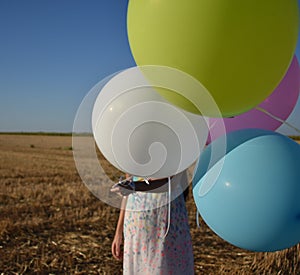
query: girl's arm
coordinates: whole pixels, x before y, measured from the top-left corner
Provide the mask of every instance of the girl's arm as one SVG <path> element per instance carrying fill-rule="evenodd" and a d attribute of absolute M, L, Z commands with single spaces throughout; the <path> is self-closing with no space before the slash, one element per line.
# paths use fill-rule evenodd
<path fill-rule="evenodd" d="M 127 199 L 127 197 L 123 197 L 122 201 L 121 206 L 119 217 L 116 229 L 114 238 L 112 244 L 112 254 L 114 258 L 118 260 L 122 260 L 123 256 L 123 252 L 121 250 L 121 246 L 123 243 L 123 231 L 125 212 L 127 210 L 125 210 Z"/>

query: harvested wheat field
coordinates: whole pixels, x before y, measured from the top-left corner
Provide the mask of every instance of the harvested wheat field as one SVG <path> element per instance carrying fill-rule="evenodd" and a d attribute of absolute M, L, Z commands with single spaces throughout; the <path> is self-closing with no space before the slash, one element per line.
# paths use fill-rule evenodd
<path fill-rule="evenodd" d="M 99 200 L 90 193 L 79 177 L 75 168 L 70 136 L 24 135 L 7 135 L 1 134 L 0 140 L 0 274 L 122 274 L 122 263 L 113 259 L 110 248 L 118 215 L 118 209 L 109 206 Z M 195 219 L 196 208 L 190 193 L 187 204 L 194 247 L 195 265 L 196 274 L 300 274 L 300 245 L 287 250 L 274 253 L 253 253 L 235 247 L 222 240 L 209 229 L 201 219 L 201 229 L 197 228 Z M 107 172 L 117 177 L 117 172 L 107 164 Z"/>

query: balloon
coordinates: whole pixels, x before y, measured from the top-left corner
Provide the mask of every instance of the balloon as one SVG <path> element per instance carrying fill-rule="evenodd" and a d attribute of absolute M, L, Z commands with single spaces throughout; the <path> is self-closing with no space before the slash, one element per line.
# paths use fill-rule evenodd
<path fill-rule="evenodd" d="M 222 134 L 218 127 L 220 123 L 225 124 L 226 130 L 228 132 L 246 128 L 260 128 L 268 130 L 275 130 L 281 126 L 282 122 L 288 118 L 296 104 L 299 95 L 300 85 L 300 68 L 296 57 L 295 56 L 284 78 L 271 95 L 257 107 L 247 112 L 232 118 L 212 118 L 209 120 L 210 128 L 210 133 L 214 133 L 215 138 Z M 210 137 L 208 143 L 212 140 Z"/>
<path fill-rule="evenodd" d="M 93 110 L 92 119 L 92 124 L 94 137 L 99 149 L 108 161 L 120 170 L 129 174 L 145 177 L 153 177 L 157 178 L 166 177 L 182 172 L 195 162 L 204 147 L 208 132 L 208 127 L 204 117 L 189 113 L 178 108 L 171 104 L 163 98 L 155 91 L 142 74 L 139 67 L 135 67 L 126 70 L 118 74 L 109 81 L 103 88 L 96 99 Z M 150 70 L 155 71 L 155 67 Z M 161 68 L 157 69 L 161 72 Z"/>
<path fill-rule="evenodd" d="M 201 215 L 210 228 L 223 239 L 238 247 L 254 251 L 275 251 L 288 248 L 300 242 L 300 171 L 299 167 L 300 159 L 300 145 L 289 138 L 278 133 L 261 129 L 245 129 L 228 133 L 227 138 L 227 153 L 223 158 L 215 159 L 212 164 L 208 166 L 211 144 L 204 151 L 199 160 L 193 182 L 193 192 L 195 203 Z M 212 183 L 208 181 L 216 169 L 221 160 L 223 160 L 223 167 L 216 181 Z M 218 139 L 210 144 L 219 143 Z"/>
<path fill-rule="evenodd" d="M 299 61 L 300 57 L 300 36 L 298 33 L 298 39 L 296 49 L 296 55 Z M 300 0 L 298 0 L 298 11 L 300 14 Z"/>
<path fill-rule="evenodd" d="M 219 0 L 194 0 L 182 1 L 166 0 L 162 1 L 142 0 L 130 0 L 128 5 L 127 26 L 129 42 L 132 53 L 137 65 L 159 65 L 173 67 L 188 73 L 204 85 L 214 98 L 221 111 L 223 117 L 228 117 L 248 111 L 265 99 L 272 93 L 287 71 L 295 50 L 298 33 L 298 8 L 296 0 L 233 0 L 229 1 Z M 189 111 L 198 113 L 197 109 L 185 99 L 191 97 L 187 89 L 185 98 L 174 92 L 160 90 L 160 93 L 173 103 Z M 212 111 L 203 115 L 217 118 L 217 114 Z"/>
<path fill-rule="evenodd" d="M 276 131 L 276 132 L 280 132 L 279 133 L 291 136 L 300 136 L 300 121 L 299 117 L 300 111 L 300 96 L 291 114 L 290 115 L 286 120 Z"/>

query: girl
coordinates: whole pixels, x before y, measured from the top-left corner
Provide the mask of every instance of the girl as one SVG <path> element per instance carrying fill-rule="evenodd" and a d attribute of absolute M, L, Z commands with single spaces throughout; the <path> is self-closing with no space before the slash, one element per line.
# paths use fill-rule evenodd
<path fill-rule="evenodd" d="M 123 260 L 123 274 L 129 275 L 150 274 L 160 275 L 169 274 L 175 275 L 190 274 L 194 274 L 194 263 L 191 238 L 182 186 L 187 186 L 187 176 L 185 171 L 171 178 L 172 184 L 172 191 L 168 192 L 159 188 L 160 191 L 151 190 L 147 192 L 134 192 L 123 198 L 121 209 L 112 246 L 112 253 L 114 257 L 119 260 Z M 124 252 L 121 251 L 121 246 L 123 242 L 124 237 Z M 150 180 L 149 186 L 153 185 Z M 160 184 L 164 179 L 160 179 Z M 139 183 L 136 183 L 137 188 Z"/>

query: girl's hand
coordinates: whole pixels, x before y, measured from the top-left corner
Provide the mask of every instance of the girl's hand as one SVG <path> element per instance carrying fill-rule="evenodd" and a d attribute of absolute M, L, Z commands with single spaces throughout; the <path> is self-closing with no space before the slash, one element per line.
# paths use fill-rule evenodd
<path fill-rule="evenodd" d="M 123 180 L 113 185 L 110 191 L 118 194 L 122 196 L 127 196 L 132 193 L 135 192 L 135 185 L 133 181 L 129 180 Z"/>
<path fill-rule="evenodd" d="M 123 235 L 117 232 L 112 243 L 112 253 L 113 257 L 117 260 L 122 260 L 123 258 L 123 251 L 121 251 L 121 246 L 123 243 Z"/>

